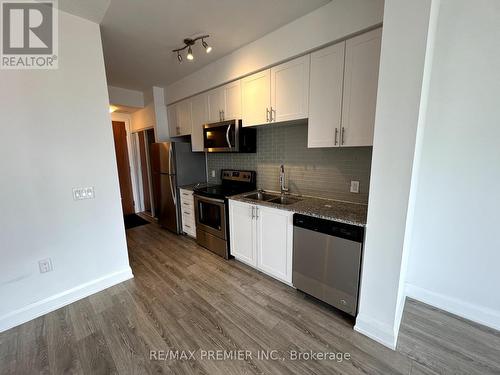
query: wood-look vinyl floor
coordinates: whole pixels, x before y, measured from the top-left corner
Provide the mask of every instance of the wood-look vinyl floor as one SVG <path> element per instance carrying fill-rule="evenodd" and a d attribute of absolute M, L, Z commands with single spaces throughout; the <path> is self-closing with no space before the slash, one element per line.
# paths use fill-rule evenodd
<path fill-rule="evenodd" d="M 333 309 L 236 261 L 226 261 L 197 246 L 194 241 L 168 233 L 152 223 L 127 231 L 130 259 L 135 278 L 0 334 L 0 374 L 117 374 L 381 374 L 500 374 L 500 334 L 411 300 L 407 302 L 397 351 L 392 351 L 354 331 L 352 320 Z M 290 360 L 292 351 L 304 353 L 311 351 L 349 353 L 350 358 L 341 361 L 323 360 Z M 194 351 L 195 359 L 150 360 L 151 351 L 175 351 Z M 210 350 L 215 354 L 249 350 L 252 354 L 241 359 L 221 360 L 206 358 Z M 280 356 L 279 360 L 257 358 L 257 353 L 268 350 Z"/>

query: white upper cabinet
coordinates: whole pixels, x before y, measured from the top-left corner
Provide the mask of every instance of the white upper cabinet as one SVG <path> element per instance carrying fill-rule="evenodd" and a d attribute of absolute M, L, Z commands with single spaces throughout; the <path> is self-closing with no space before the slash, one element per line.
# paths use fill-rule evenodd
<path fill-rule="evenodd" d="M 293 241 L 293 212 L 260 206 L 256 206 L 256 212 L 257 234 L 257 267 L 266 273 L 276 278 L 288 283 L 292 284 L 292 263 Z"/>
<path fill-rule="evenodd" d="M 241 82 L 242 81 L 238 80 L 227 84 L 224 87 L 224 97 L 225 103 L 223 117 L 224 120 L 241 119 Z"/>
<path fill-rule="evenodd" d="M 262 125 L 268 123 L 270 120 L 270 96 L 271 92 L 270 87 L 270 78 L 271 74 L 269 69 L 254 74 L 250 76 L 246 77 L 241 80 L 242 104 L 242 114 L 243 126 L 249 126 Z"/>
<path fill-rule="evenodd" d="M 192 128 L 191 100 L 185 100 L 176 104 L 177 114 L 177 135 L 187 135 L 191 134 Z"/>
<path fill-rule="evenodd" d="M 204 93 L 196 96 L 191 99 L 192 113 L 192 128 L 191 137 L 192 151 L 204 151 L 203 136 L 203 125 L 207 123 L 208 119 L 207 100 L 207 95 Z"/>
<path fill-rule="evenodd" d="M 373 139 L 379 68 L 381 41 L 382 29 L 377 29 L 353 38 L 346 41 L 343 105 L 342 113 L 341 146 L 369 146 L 373 145 Z"/>
<path fill-rule="evenodd" d="M 310 55 L 310 81 L 309 94 L 310 98 L 309 109 L 308 132 L 308 148 L 321 147 L 334 147 L 339 145 L 341 127 L 342 91 L 344 71 L 345 42 L 343 42 L 315 52 Z"/>
<path fill-rule="evenodd" d="M 255 214 L 255 206 L 246 203 L 229 200 L 229 216 L 230 240 L 231 254 L 237 259 L 254 267 L 257 267 L 256 248 L 256 226 L 254 212 Z"/>
<path fill-rule="evenodd" d="M 212 90 L 207 93 L 208 111 L 208 122 L 211 123 L 223 121 L 223 113 L 225 108 L 224 87 L 219 87 Z"/>
<path fill-rule="evenodd" d="M 271 98 L 272 122 L 288 121 L 307 118 L 309 114 L 309 81 L 310 59 L 308 55 L 295 59 L 275 67 L 271 68 Z"/>

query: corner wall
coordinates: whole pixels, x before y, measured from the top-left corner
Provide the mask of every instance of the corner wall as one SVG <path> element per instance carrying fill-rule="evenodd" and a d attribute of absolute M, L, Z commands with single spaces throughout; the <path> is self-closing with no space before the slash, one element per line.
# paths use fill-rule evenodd
<path fill-rule="evenodd" d="M 99 25 L 60 11 L 59 16 L 59 70 L 0 70 L 0 124 L 0 178 L 2 189 L 0 200 L 0 315 L 0 332 L 132 277 L 128 259 L 113 141 Z M 95 199 L 74 201 L 72 194 L 73 187 L 95 187 Z M 37 261 L 51 257 L 53 272 L 40 274 Z"/>
<path fill-rule="evenodd" d="M 427 41 L 430 25 L 432 0 L 419 1 L 407 0 L 386 0 L 385 5 L 378 92 L 367 224 L 362 273 L 359 312 L 354 329 L 391 348 L 395 349 L 399 328 L 399 305 L 401 298 L 402 279 L 405 275 L 404 252 L 404 244 L 416 138 L 422 98 L 426 93 L 422 93 L 427 53 Z"/>
<path fill-rule="evenodd" d="M 407 292 L 409 296 L 471 320 L 500 330 L 500 300 L 498 289 L 500 282 L 500 239 L 498 232 L 500 177 L 500 127 L 498 121 L 500 114 L 499 96 L 500 88 L 500 46 L 497 39 L 500 34 L 500 3 L 495 0 L 482 0 L 472 3 L 466 0 L 441 0 L 435 52 L 425 133 L 423 137 L 415 203 L 415 216 L 413 221 L 407 282 Z"/>

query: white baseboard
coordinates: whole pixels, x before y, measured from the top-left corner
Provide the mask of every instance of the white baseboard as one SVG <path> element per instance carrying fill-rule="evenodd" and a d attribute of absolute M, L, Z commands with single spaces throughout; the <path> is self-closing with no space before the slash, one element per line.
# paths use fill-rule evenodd
<path fill-rule="evenodd" d="M 410 284 L 406 284 L 406 296 L 427 304 L 472 321 L 500 331 L 500 312 L 492 309 L 487 308 L 482 306 L 474 305 L 465 301 L 427 290 Z"/>
<path fill-rule="evenodd" d="M 31 304 L 11 312 L 0 317 L 0 332 L 4 331 L 29 321 L 81 299 L 91 295 L 127 280 L 133 278 L 132 270 L 129 268 L 122 271 L 116 272 L 80 285 L 37 302 Z"/>
<path fill-rule="evenodd" d="M 393 327 L 384 323 L 375 320 L 369 317 L 359 314 L 356 319 L 356 323 L 354 327 L 355 330 L 391 349 L 395 351 L 397 338 L 394 331 Z"/>

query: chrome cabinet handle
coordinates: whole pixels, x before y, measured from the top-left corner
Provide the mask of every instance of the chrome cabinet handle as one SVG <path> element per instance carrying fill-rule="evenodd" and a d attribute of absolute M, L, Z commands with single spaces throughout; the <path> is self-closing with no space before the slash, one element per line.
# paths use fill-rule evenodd
<path fill-rule="evenodd" d="M 222 116 L 222 121 L 226 120 L 225 119 L 225 111 L 223 110 L 221 110 Z"/>
<path fill-rule="evenodd" d="M 231 127 L 232 124 L 229 124 L 227 128 L 226 134 L 226 138 L 228 145 L 229 148 L 232 148 L 231 143 L 229 138 L 229 134 Z"/>
<path fill-rule="evenodd" d="M 259 208 L 257 207 L 255 207 L 255 219 L 258 219 L 259 218 L 258 211 L 259 213 Z"/>
<path fill-rule="evenodd" d="M 251 212 L 252 217 L 252 221 L 255 217 L 254 211 L 255 207 L 253 206 L 251 207 L 252 211 L 251 210 L 252 214 Z"/>
<path fill-rule="evenodd" d="M 269 120 L 270 116 L 269 108 L 266 108 L 266 122 L 267 122 L 271 121 Z"/>
<path fill-rule="evenodd" d="M 270 122 L 276 121 L 276 110 L 271 107 L 270 114 Z M 273 117 L 273 113 L 274 111 L 274 115 Z"/>
<path fill-rule="evenodd" d="M 343 126 L 341 129 L 341 142 L 342 146 L 344 143 L 344 139 L 345 129 Z"/>
<path fill-rule="evenodd" d="M 335 136 L 334 145 L 337 145 L 338 143 L 338 128 L 335 128 Z"/>

